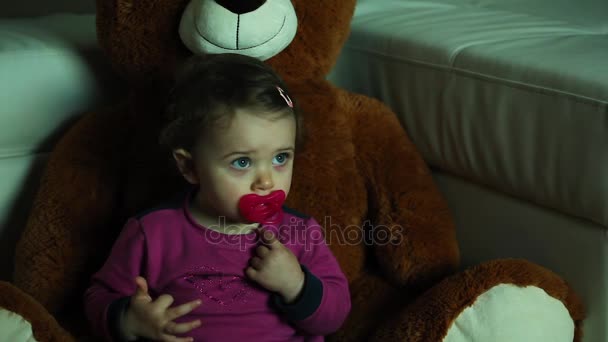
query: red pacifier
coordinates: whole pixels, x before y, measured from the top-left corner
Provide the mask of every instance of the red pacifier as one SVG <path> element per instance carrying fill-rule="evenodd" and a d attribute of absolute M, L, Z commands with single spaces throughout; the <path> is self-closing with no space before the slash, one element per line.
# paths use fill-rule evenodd
<path fill-rule="evenodd" d="M 248 194 L 241 197 L 239 201 L 239 209 L 241 214 L 247 221 L 265 224 L 276 224 L 281 222 L 282 218 L 282 210 L 281 208 L 286 198 L 285 192 L 281 190 L 276 190 L 265 196 L 261 196 L 254 194 Z"/>

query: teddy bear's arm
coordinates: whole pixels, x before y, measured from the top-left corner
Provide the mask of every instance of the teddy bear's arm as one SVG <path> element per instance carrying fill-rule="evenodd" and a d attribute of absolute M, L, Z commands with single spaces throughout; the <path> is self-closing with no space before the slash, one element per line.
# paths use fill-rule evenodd
<path fill-rule="evenodd" d="M 117 204 L 118 175 L 120 171 L 121 155 L 127 136 L 127 128 L 122 118 L 125 110 L 115 109 L 107 112 L 98 112 L 87 114 L 74 125 L 55 147 L 49 159 L 26 227 L 16 248 L 14 281 L 16 285 L 39 301 L 49 312 L 54 313 L 69 302 L 68 297 L 74 296 L 77 288 L 83 285 L 78 282 L 88 279 L 80 273 L 85 272 L 92 255 L 100 254 L 105 243 L 109 243 L 114 236 L 108 229 L 107 221 Z"/>
<path fill-rule="evenodd" d="M 370 216 L 373 221 L 375 252 L 379 266 L 398 284 L 408 284 L 425 287 L 432 281 L 439 279 L 455 269 L 459 261 L 459 254 L 453 222 L 446 203 L 435 185 L 428 168 L 393 112 L 380 102 L 364 96 L 352 95 L 353 111 L 352 118 L 359 167 L 365 174 L 367 179 L 370 199 Z"/>
<path fill-rule="evenodd" d="M 2 333 L 2 337 L 7 339 L 12 336 L 26 337 L 30 332 L 37 341 L 57 341 L 70 342 L 75 339 L 64 329 L 60 326 L 53 316 L 48 313 L 43 306 L 30 296 L 10 283 L 0 281 L 0 324 L 3 328 Z"/>

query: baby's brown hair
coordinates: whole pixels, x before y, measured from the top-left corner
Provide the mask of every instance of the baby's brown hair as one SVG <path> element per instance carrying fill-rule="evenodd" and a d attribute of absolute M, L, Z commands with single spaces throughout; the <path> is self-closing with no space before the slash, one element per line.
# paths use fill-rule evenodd
<path fill-rule="evenodd" d="M 200 135 L 222 123 L 229 123 L 238 108 L 251 109 L 255 112 L 271 114 L 270 120 L 292 114 L 296 121 L 296 148 L 302 144 L 301 120 L 295 104 L 289 95 L 285 84 L 274 70 L 258 59 L 238 54 L 213 54 L 202 56 L 192 56 L 184 65 L 176 75 L 174 84 L 170 92 L 166 109 L 167 123 L 162 130 L 160 136 L 160 143 L 172 150 L 181 149 L 191 151 Z"/>

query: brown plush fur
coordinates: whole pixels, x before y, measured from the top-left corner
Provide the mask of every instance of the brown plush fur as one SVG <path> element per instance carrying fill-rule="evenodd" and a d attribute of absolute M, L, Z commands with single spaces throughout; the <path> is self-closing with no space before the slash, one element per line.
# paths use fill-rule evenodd
<path fill-rule="evenodd" d="M 300 24 L 296 37 L 288 48 L 269 62 L 284 78 L 302 110 L 308 139 L 303 151 L 296 156 L 293 186 L 287 205 L 313 216 L 326 228 L 328 241 L 350 282 L 353 301 L 352 314 L 334 340 L 363 341 L 383 323 L 395 317 L 421 292 L 456 269 L 459 257 L 454 228 L 447 206 L 434 184 L 429 171 L 392 112 L 378 101 L 338 89 L 323 79 L 335 61 L 347 35 L 355 1 L 293 0 Z M 80 297 L 91 273 L 99 267 L 126 217 L 155 204 L 167 196 L 182 183 L 156 146 L 165 82 L 175 67 L 189 53 L 179 40 L 177 29 L 181 13 L 186 4 L 185 0 L 162 0 L 151 2 L 117 1 L 98 1 L 98 27 L 100 43 L 115 68 L 129 83 L 131 89 L 124 104 L 86 115 L 61 140 L 52 154 L 27 227 L 17 247 L 15 284 L 32 296 L 76 335 L 85 334 Z M 374 232 L 388 240 L 366 246 L 361 238 L 366 221 L 383 229 Z M 464 287 L 467 302 L 473 301 L 481 290 L 456 277 L 450 284 L 454 288 Z M 397 320 L 392 338 L 402 341 L 408 335 L 407 322 Z M 533 268 L 524 268 L 512 272 L 534 279 L 545 274 Z M 434 299 L 424 295 L 417 303 L 423 302 L 407 312 L 419 310 Z M 502 278 L 489 271 L 486 281 L 491 283 Z M 411 329 L 428 329 L 432 327 L 416 323 Z M 453 318 L 448 312 L 442 314 L 447 322 Z"/>
<path fill-rule="evenodd" d="M 400 315 L 396 316 L 375 334 L 374 341 L 392 341 L 397 339 L 410 342 L 440 341 L 445 337 L 447 330 L 457 316 L 475 301 L 479 295 L 499 284 L 511 284 L 522 287 L 529 286 L 535 286 L 541 288 L 549 295 L 561 301 L 568 310 L 575 324 L 575 334 L 574 341 L 580 341 L 582 337 L 582 321 L 584 317 L 584 310 L 580 299 L 566 283 L 554 273 L 548 270 L 524 260 L 513 259 L 492 261 L 481 264 L 466 271 L 448 278 L 421 296 L 404 311 Z"/>
<path fill-rule="evenodd" d="M 32 324 L 34 337 L 37 341 L 54 342 L 70 342 L 74 340 L 57 322 L 36 300 L 11 284 L 0 280 L 0 308 L 6 308 L 15 313 L 21 316 Z"/>

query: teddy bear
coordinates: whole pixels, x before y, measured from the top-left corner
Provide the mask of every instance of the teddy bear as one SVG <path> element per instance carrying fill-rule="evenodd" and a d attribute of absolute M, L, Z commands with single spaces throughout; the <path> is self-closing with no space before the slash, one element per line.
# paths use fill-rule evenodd
<path fill-rule="evenodd" d="M 295 158 L 296 169 L 287 205 L 316 218 L 324 228 L 327 242 L 348 279 L 353 307 L 341 329 L 327 338 L 336 341 L 504 341 L 498 336 L 508 336 L 509 340 L 580 341 L 582 334 L 583 308 L 579 298 L 564 280 L 549 270 L 524 260 L 493 260 L 460 272 L 455 226 L 446 203 L 431 177 L 430 171 L 393 112 L 378 100 L 337 88 L 326 80 L 348 34 L 356 0 L 327 1 L 317 0 L 158 0 L 150 3 L 127 0 L 97 0 L 98 42 L 117 73 L 123 78 L 128 90 L 121 101 L 84 115 L 61 139 L 50 156 L 28 223 L 17 246 L 14 283 L 0 282 L 0 307 L 29 323 L 37 341 L 67 341 L 87 339 L 91 335 L 83 316 L 82 295 L 92 273 L 100 267 L 126 218 L 161 201 L 183 181 L 156 145 L 162 121 L 162 104 L 171 76 L 180 63 L 193 54 L 232 52 L 247 54 L 265 60 L 283 77 L 302 112 L 307 142 Z"/>

